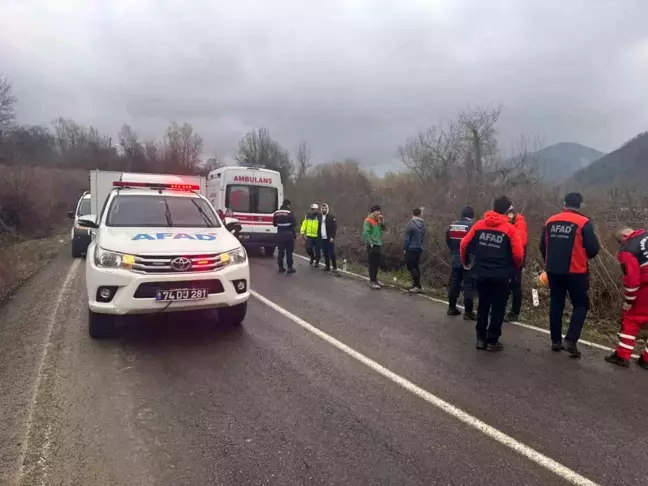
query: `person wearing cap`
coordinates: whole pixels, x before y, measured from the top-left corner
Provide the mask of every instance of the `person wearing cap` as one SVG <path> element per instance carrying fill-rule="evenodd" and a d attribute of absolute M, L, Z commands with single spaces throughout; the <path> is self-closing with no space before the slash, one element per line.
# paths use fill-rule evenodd
<path fill-rule="evenodd" d="M 293 259 L 294 243 L 296 236 L 296 229 L 297 223 L 294 215 L 291 209 L 291 200 L 285 199 L 280 208 L 273 215 L 273 225 L 277 227 L 278 247 L 278 270 L 280 274 L 286 272 L 284 265 L 284 255 L 286 262 L 288 274 L 296 273 L 293 264 Z"/>
<path fill-rule="evenodd" d="M 474 271 L 465 269 L 460 257 L 460 246 L 461 242 L 471 229 L 474 223 L 474 213 L 473 208 L 468 206 L 463 209 L 459 220 L 453 222 L 446 230 L 446 242 L 451 254 L 451 266 L 450 283 L 448 293 L 449 306 L 446 314 L 452 316 L 457 316 L 461 314 L 457 307 L 457 303 L 463 283 L 464 303 L 464 320 L 476 320 L 476 315 L 474 312 L 473 295 L 474 287 Z"/>
<path fill-rule="evenodd" d="M 623 227 L 616 232 L 615 237 L 621 247 L 617 255 L 623 273 L 624 301 L 622 307 L 621 329 L 619 335 L 619 341 L 615 352 L 605 357 L 605 361 L 624 367 L 629 367 L 632 354 L 636 344 L 636 339 L 640 331 L 648 325 L 648 232 L 642 229 L 637 230 L 627 227 Z M 648 342 L 637 360 L 637 364 L 644 369 L 648 369 Z"/>
<path fill-rule="evenodd" d="M 337 267 L 335 251 L 335 239 L 337 231 L 337 222 L 335 216 L 329 213 L 329 207 L 327 203 L 321 203 L 321 210 L 319 215 L 318 240 L 319 247 L 324 257 L 325 266 L 322 271 L 330 271 L 332 266 L 334 272 L 337 272 Z"/>
<path fill-rule="evenodd" d="M 569 193 L 565 198 L 565 205 L 563 210 L 547 220 L 542 232 L 539 248 L 544 260 L 550 287 L 550 330 L 553 350 L 558 352 L 564 349 L 573 357 L 580 357 L 581 353 L 577 346 L 589 308 L 588 290 L 589 286 L 588 260 L 596 257 L 601 247 L 590 219 L 579 212 L 584 197 L 578 193 Z M 563 341 L 562 336 L 563 313 L 567 293 L 569 295 L 573 308 L 568 330 Z"/>
<path fill-rule="evenodd" d="M 528 238 L 528 231 L 527 224 L 522 214 L 517 213 L 512 206 L 508 212 L 509 221 L 516 229 L 520 238 L 524 251 L 524 255 L 522 265 L 516 269 L 511 281 L 511 295 L 512 301 L 511 310 L 505 318 L 505 322 L 514 322 L 518 320 L 521 311 L 522 299 L 522 274 L 524 266 L 526 262 Z"/>
<path fill-rule="evenodd" d="M 422 293 L 421 278 L 420 261 L 423 250 L 423 246 L 426 230 L 425 223 L 422 216 L 422 208 L 418 207 L 412 210 L 412 215 L 405 228 L 404 243 L 404 250 L 406 266 L 412 278 L 412 287 L 407 290 L 411 293 Z"/>
<path fill-rule="evenodd" d="M 383 231 L 385 227 L 380 205 L 375 205 L 371 207 L 371 213 L 364 219 L 362 234 L 362 242 L 366 245 L 368 256 L 370 287 L 373 289 L 380 289 L 381 285 L 377 277 L 379 267 L 381 258 L 381 248 L 383 244 Z"/>
<path fill-rule="evenodd" d="M 499 340 L 510 289 L 510 280 L 516 268 L 522 264 L 523 248 L 517 230 L 510 222 L 507 213 L 512 204 L 506 196 L 495 199 L 492 210 L 486 212 L 483 219 L 475 223 L 460 244 L 460 253 L 462 264 L 466 267 L 474 266 L 476 271 L 477 287 L 479 297 L 476 330 L 477 337 L 476 348 L 494 352 L 500 351 L 504 348 Z M 474 261 L 470 261 L 470 255 L 474 255 Z"/>
<path fill-rule="evenodd" d="M 310 258 L 309 264 L 319 268 L 320 254 L 318 242 L 319 226 L 319 204 L 313 203 L 310 207 L 310 212 L 305 217 L 302 223 L 300 232 L 306 243 L 306 251 Z"/>

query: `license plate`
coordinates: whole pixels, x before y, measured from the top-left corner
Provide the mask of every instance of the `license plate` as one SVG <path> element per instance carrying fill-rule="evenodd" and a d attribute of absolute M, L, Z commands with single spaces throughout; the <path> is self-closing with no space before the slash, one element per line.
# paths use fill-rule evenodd
<path fill-rule="evenodd" d="M 156 301 L 161 302 L 196 300 L 206 299 L 208 296 L 208 289 L 174 289 L 172 290 L 159 290 L 156 294 Z"/>

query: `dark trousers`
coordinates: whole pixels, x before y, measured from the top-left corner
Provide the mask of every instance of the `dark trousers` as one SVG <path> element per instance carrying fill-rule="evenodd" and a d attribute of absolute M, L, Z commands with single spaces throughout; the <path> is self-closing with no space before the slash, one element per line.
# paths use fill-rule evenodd
<path fill-rule="evenodd" d="M 422 252 L 422 249 L 413 249 L 406 251 L 405 256 L 406 266 L 411 275 L 413 283 L 413 287 L 421 288 L 421 281 L 420 260 Z"/>
<path fill-rule="evenodd" d="M 522 269 L 516 269 L 514 275 L 511 279 L 511 291 L 512 303 L 511 312 L 516 315 L 519 315 L 521 311 L 522 299 Z"/>
<path fill-rule="evenodd" d="M 478 305 L 476 331 L 478 340 L 484 341 L 486 343 L 495 343 L 499 340 L 509 294 L 510 290 L 510 281 L 507 279 L 481 279 L 477 281 L 477 287 L 479 300 Z M 489 320 L 489 312 L 490 314 L 490 323 Z"/>
<path fill-rule="evenodd" d="M 326 268 L 330 268 L 332 264 L 332 269 L 337 269 L 336 257 L 335 252 L 335 244 L 328 239 L 320 239 L 319 242 L 323 255 L 325 263 Z"/>
<path fill-rule="evenodd" d="M 475 282 L 472 273 L 462 268 L 452 268 L 451 273 L 449 291 L 448 295 L 449 301 L 449 307 L 452 309 L 456 309 L 458 298 L 463 284 L 464 303 L 465 311 L 469 313 L 473 312 L 473 300 L 474 286 Z"/>
<path fill-rule="evenodd" d="M 579 340 L 589 308 L 589 300 L 588 296 L 589 282 L 589 278 L 587 274 L 575 274 L 561 275 L 548 273 L 550 289 L 550 329 L 552 342 L 557 343 L 562 342 L 562 325 L 566 296 L 568 294 L 573 307 L 573 310 L 568 329 L 565 339 L 575 343 Z"/>
<path fill-rule="evenodd" d="M 308 237 L 306 241 L 306 251 L 310 258 L 311 264 L 314 260 L 314 262 L 319 263 L 321 256 L 319 244 L 319 239 L 316 237 Z"/>
<path fill-rule="evenodd" d="M 376 245 L 372 247 L 367 246 L 368 257 L 369 271 L 369 277 L 371 282 L 378 282 L 377 276 L 380 264 L 381 256 L 381 247 Z"/>
<path fill-rule="evenodd" d="M 285 256 L 286 263 L 288 268 L 293 268 L 293 255 L 295 243 L 293 238 L 289 239 L 291 240 L 280 241 L 278 245 L 278 254 L 277 261 L 280 268 L 283 267 L 284 257 Z"/>

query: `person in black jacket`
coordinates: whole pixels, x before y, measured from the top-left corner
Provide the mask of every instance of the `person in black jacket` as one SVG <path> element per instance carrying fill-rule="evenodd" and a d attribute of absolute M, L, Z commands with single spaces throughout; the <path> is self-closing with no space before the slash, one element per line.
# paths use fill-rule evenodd
<path fill-rule="evenodd" d="M 334 272 L 338 272 L 335 251 L 335 241 L 337 230 L 337 222 L 335 216 L 329 212 L 329 207 L 327 203 L 322 203 L 320 209 L 320 213 L 318 216 L 319 221 L 318 236 L 318 243 L 323 254 L 325 262 L 325 266 L 322 271 L 331 271 L 331 265 Z"/>
<path fill-rule="evenodd" d="M 277 227 L 278 245 L 278 271 L 281 273 L 287 272 L 283 265 L 285 254 L 286 263 L 288 268 L 287 273 L 291 274 L 296 272 L 293 266 L 293 255 L 296 236 L 296 228 L 297 224 L 296 219 L 290 208 L 291 204 L 291 200 L 285 199 L 281 206 L 273 215 L 273 225 Z"/>
<path fill-rule="evenodd" d="M 457 307 L 457 303 L 463 283 L 464 303 L 464 320 L 476 320 L 476 315 L 474 311 L 473 294 L 475 285 L 474 278 L 474 271 L 465 269 L 461 260 L 460 253 L 460 245 L 462 240 L 470 230 L 474 223 L 474 213 L 473 208 L 468 206 L 463 209 L 461 213 L 461 219 L 453 222 L 446 231 L 446 242 L 451 254 L 451 270 L 449 290 L 448 294 L 449 306 L 447 314 L 451 316 L 457 316 L 461 314 Z"/>

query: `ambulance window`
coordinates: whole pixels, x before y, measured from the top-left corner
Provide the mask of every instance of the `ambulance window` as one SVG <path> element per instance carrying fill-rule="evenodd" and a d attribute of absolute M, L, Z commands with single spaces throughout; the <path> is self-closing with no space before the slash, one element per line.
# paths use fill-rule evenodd
<path fill-rule="evenodd" d="M 278 191 L 276 188 L 266 187 L 258 187 L 258 205 L 257 212 L 260 213 L 270 214 L 275 212 L 278 208 Z"/>
<path fill-rule="evenodd" d="M 228 185 L 226 191 L 226 199 L 225 204 L 227 208 L 231 208 L 235 212 L 241 212 L 246 213 L 252 212 L 252 186 L 238 185 Z"/>

